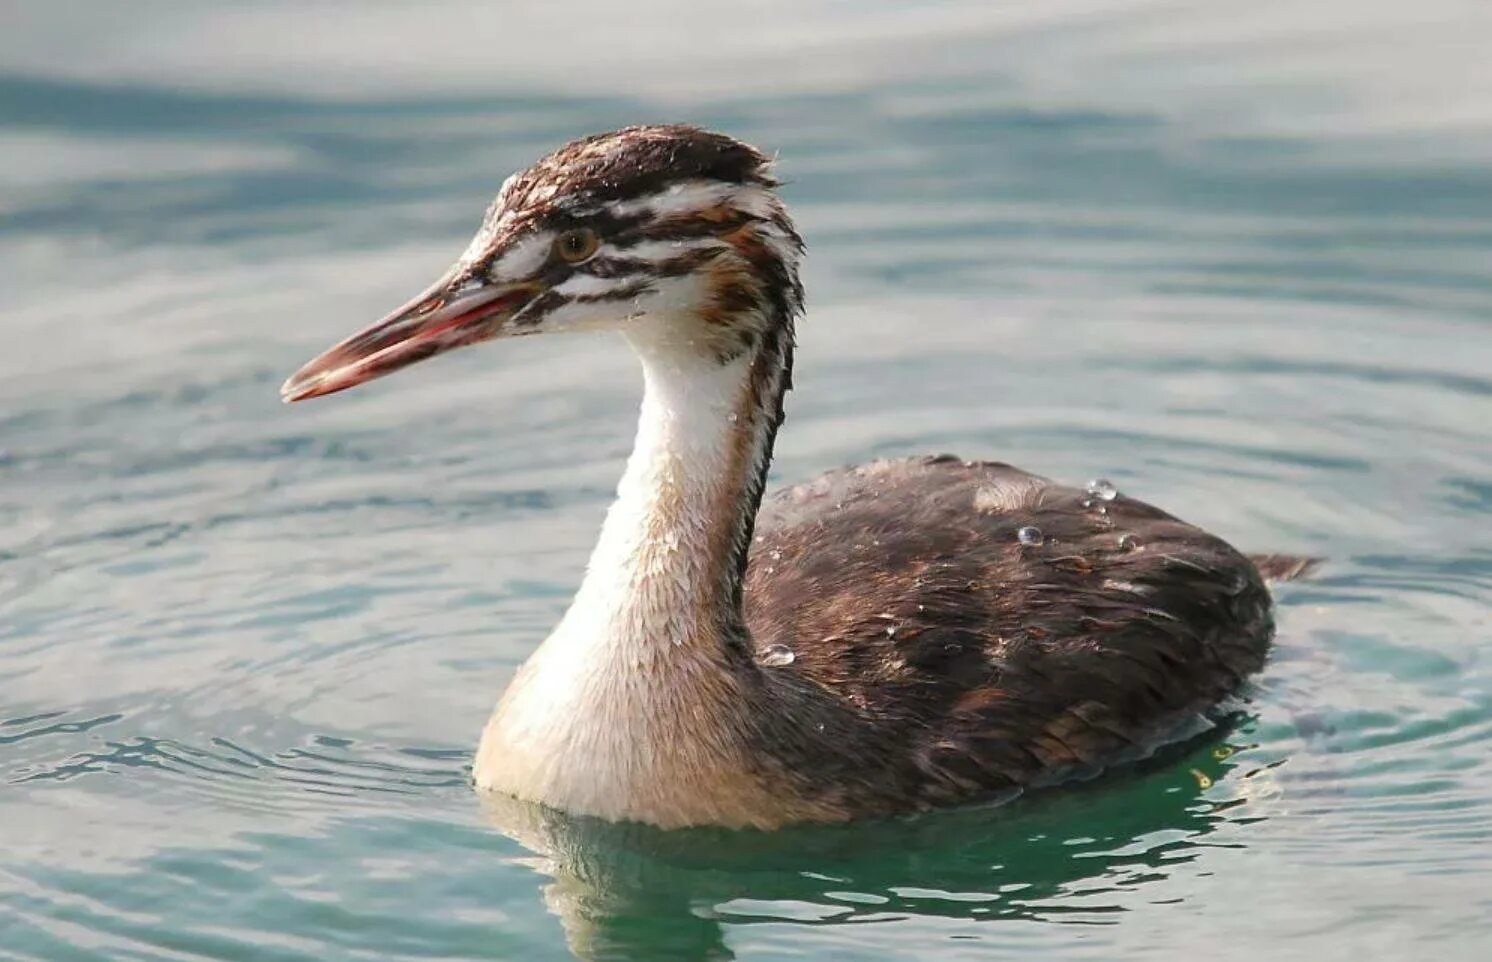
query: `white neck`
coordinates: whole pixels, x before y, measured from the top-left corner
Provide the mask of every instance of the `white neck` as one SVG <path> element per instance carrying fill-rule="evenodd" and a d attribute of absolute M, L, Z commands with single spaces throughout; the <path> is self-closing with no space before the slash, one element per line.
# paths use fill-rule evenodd
<path fill-rule="evenodd" d="M 698 634 L 717 630 L 730 598 L 722 597 L 732 573 L 722 570 L 724 539 L 734 524 L 743 467 L 732 460 L 755 426 L 745 398 L 752 357 L 750 352 L 723 365 L 686 345 L 645 330 L 629 338 L 643 365 L 645 387 L 635 444 L 574 602 L 557 632 L 582 636 L 589 642 L 636 655 L 705 642 Z"/>
<path fill-rule="evenodd" d="M 755 508 L 748 495 L 770 446 L 771 428 L 754 389 L 764 357 L 754 349 L 723 363 L 678 337 L 678 325 L 644 324 L 628 332 L 643 365 L 646 384 L 635 447 L 574 601 L 559 625 L 516 676 L 485 732 L 474 772 L 478 784 L 575 812 L 676 824 L 741 821 L 731 806 L 761 803 L 745 782 L 750 766 L 734 733 L 753 696 L 756 669 L 745 652 L 736 587 L 742 512 Z"/>

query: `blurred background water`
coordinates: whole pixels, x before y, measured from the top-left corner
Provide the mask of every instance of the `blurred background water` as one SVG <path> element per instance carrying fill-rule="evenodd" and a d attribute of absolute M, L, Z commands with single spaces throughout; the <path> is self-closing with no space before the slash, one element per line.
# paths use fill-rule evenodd
<path fill-rule="evenodd" d="M 1487 958 L 1492 945 L 1492 6 L 1478 0 L 1186 2 L 1079 0 L 1035 4 L 838 2 L 690 3 L 31 3 L 5 3 L 0 41 L 0 960 L 831 959 Z M 702 121 L 774 150 L 811 251 L 798 380 L 773 477 L 787 483 L 847 461 L 938 450 L 1003 459 L 1072 482 L 1100 474 L 1246 548 L 1330 555 L 1318 579 L 1281 590 L 1280 643 L 1240 726 L 1101 783 L 1000 808 L 772 836 L 652 833 L 570 821 L 473 795 L 467 756 L 501 686 L 566 605 L 629 444 L 638 377 L 623 345 L 607 338 L 533 339 L 463 352 L 337 399 L 286 410 L 275 387 L 299 362 L 422 288 L 461 249 L 503 177 L 569 137 L 633 122 Z"/>

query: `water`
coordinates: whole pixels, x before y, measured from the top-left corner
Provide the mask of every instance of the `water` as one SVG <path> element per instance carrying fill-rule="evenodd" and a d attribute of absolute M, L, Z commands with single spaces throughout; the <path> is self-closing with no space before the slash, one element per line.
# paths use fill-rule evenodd
<path fill-rule="evenodd" d="M 770 667 L 784 667 L 792 664 L 796 658 L 796 654 L 789 646 L 777 644 L 768 646 L 759 652 L 758 661 L 763 665 Z"/>
<path fill-rule="evenodd" d="M 1108 479 L 1095 479 L 1088 482 L 1085 489 L 1091 500 L 1099 502 L 1108 502 L 1114 500 L 1118 495 L 1118 490 Z"/>
<path fill-rule="evenodd" d="M 16 5 L 0 41 L 0 959 L 607 959 L 1486 958 L 1492 939 L 1492 180 L 1492 8 L 1473 2 L 1047 3 L 1008 13 L 983 4 L 776 3 L 751 13 L 676 2 L 548 5 L 223 5 Z M 504 175 L 571 135 L 658 118 L 703 120 L 779 151 L 787 195 L 811 244 L 808 317 L 775 480 L 789 483 L 841 462 L 930 450 L 1004 459 L 1074 482 L 1101 476 L 1251 549 L 1330 555 L 1320 576 L 1280 591 L 1280 644 L 1237 724 L 1103 783 L 987 809 L 770 836 L 625 830 L 479 800 L 467 786 L 468 755 L 499 688 L 565 606 L 627 450 L 638 375 L 615 340 L 539 338 L 468 350 L 336 399 L 284 409 L 275 388 L 302 360 L 416 292 L 460 250 Z"/>

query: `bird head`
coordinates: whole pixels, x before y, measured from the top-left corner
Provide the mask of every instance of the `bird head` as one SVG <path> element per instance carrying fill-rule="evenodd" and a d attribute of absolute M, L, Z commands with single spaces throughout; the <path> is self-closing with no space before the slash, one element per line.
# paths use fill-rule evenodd
<path fill-rule="evenodd" d="M 723 363 L 752 348 L 775 325 L 790 323 L 802 304 L 796 267 L 804 245 L 775 193 L 769 157 L 734 138 L 684 125 L 630 127 L 573 141 L 506 180 L 468 248 L 440 279 L 404 306 L 314 358 L 288 379 L 280 391 L 285 401 L 296 401 L 337 392 L 454 348 L 498 338 L 547 332 L 620 329 L 686 345 Z"/>

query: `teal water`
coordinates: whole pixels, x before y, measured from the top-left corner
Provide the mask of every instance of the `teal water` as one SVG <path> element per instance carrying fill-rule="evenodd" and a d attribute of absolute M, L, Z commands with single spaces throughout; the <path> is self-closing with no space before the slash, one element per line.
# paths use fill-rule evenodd
<path fill-rule="evenodd" d="M 1482 959 L 1492 952 L 1492 63 L 1492 7 L 1472 2 L 1203 4 L 1074 0 L 1037 5 L 743 4 L 203 4 L 158 0 L 136 4 L 12 4 L 0 35 L 0 960 L 785 959 Z M 275 388 L 298 363 L 420 288 L 460 250 L 504 176 L 570 136 L 636 121 L 704 121 L 775 150 L 810 250 L 809 309 L 775 480 L 878 456 L 942 450 L 1003 459 L 1072 482 L 1099 475 L 1251 549 L 1329 555 L 1320 577 L 1280 590 L 1280 642 L 1237 724 L 1101 782 L 989 809 L 779 834 L 659 833 L 577 821 L 476 797 L 467 784 L 467 758 L 498 691 L 566 605 L 629 444 L 638 384 L 630 357 L 615 340 L 540 338 L 476 348 L 329 401 L 284 409 Z"/>

